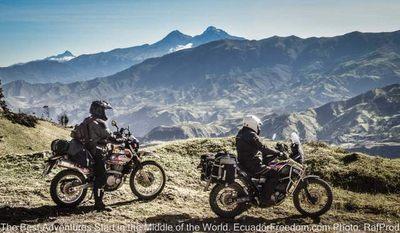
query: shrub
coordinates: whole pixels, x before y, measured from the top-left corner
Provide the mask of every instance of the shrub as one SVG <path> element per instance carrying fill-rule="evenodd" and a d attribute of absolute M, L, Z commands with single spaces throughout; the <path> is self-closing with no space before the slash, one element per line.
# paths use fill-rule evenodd
<path fill-rule="evenodd" d="M 360 155 L 356 153 L 352 153 L 350 154 L 349 154 L 345 156 L 342 158 L 340 159 L 342 160 L 344 164 L 348 164 L 356 161 L 359 160 L 360 156 Z"/>
<path fill-rule="evenodd" d="M 4 114 L 5 117 L 13 123 L 19 124 L 22 125 L 29 127 L 35 127 L 39 119 L 34 116 L 23 113 L 16 113 L 9 111 L 5 111 Z"/>
<path fill-rule="evenodd" d="M 15 123 L 29 127 L 35 127 L 38 121 L 38 119 L 34 116 L 23 113 L 15 113 L 10 110 L 7 105 L 4 99 L 5 98 L 3 92 L 3 90 L 1 86 L 1 79 L 0 81 L 0 108 L 3 112 L 3 115 L 9 120 L 13 123 Z"/>

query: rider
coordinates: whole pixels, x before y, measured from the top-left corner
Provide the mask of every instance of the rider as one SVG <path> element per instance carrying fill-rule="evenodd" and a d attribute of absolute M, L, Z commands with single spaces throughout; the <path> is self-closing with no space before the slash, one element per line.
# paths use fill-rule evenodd
<path fill-rule="evenodd" d="M 113 136 L 107 128 L 106 123 L 107 118 L 105 112 L 106 109 L 112 109 L 111 105 L 105 101 L 97 100 L 98 101 L 93 101 L 90 107 L 90 114 L 92 115 L 84 120 L 88 121 L 87 126 L 88 131 L 89 141 L 86 146 L 92 155 L 94 160 L 94 181 L 93 190 L 95 202 L 95 208 L 100 211 L 104 210 L 111 211 L 111 207 L 106 207 L 103 202 L 104 190 L 103 188 L 106 183 L 107 176 L 105 166 L 104 159 L 105 149 L 106 143 L 114 138 Z"/>
<path fill-rule="evenodd" d="M 262 176 L 268 179 L 263 188 L 261 199 L 261 203 L 268 203 L 273 192 L 273 188 L 276 184 L 277 180 L 277 172 L 267 166 L 270 162 L 279 156 L 283 156 L 283 153 L 273 149 L 269 148 L 261 142 L 259 136 L 261 131 L 260 127 L 262 123 L 260 119 L 253 115 L 249 115 L 244 117 L 242 129 L 238 133 L 236 137 L 236 147 L 238 156 L 238 160 L 241 167 L 248 173 L 252 176 Z M 262 153 L 262 160 L 257 155 L 259 151 Z"/>

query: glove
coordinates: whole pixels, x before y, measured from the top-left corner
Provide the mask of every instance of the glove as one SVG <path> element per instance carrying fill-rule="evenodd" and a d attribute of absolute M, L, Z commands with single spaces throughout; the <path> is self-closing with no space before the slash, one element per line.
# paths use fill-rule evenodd
<path fill-rule="evenodd" d="M 125 138 L 121 137 L 122 138 L 117 138 L 114 140 L 118 143 L 121 143 L 125 141 Z"/>
<path fill-rule="evenodd" d="M 279 152 L 278 158 L 284 160 L 288 159 L 289 157 L 286 153 L 282 152 Z"/>

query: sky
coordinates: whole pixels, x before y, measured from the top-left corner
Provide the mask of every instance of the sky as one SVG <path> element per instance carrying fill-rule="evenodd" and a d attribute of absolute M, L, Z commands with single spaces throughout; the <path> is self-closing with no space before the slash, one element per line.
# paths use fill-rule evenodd
<path fill-rule="evenodd" d="M 224 30 L 233 35 L 245 37 L 249 39 L 261 39 L 276 35 L 281 36 L 295 35 L 303 38 L 315 36 L 332 36 L 344 34 L 352 31 L 373 32 L 391 31 L 400 30 L 400 1 L 396 0 L 333 0 L 292 0 L 280 0 L 276 1 L 260 0 L 145 0 L 117 1 L 103 0 L 0 0 L 0 67 L 42 58 L 61 53 L 68 49 L 75 55 L 93 53 L 148 43 L 153 43 L 159 40 L 171 31 L 178 30 L 186 34 L 193 35 L 200 34 L 206 27 L 211 25 Z"/>

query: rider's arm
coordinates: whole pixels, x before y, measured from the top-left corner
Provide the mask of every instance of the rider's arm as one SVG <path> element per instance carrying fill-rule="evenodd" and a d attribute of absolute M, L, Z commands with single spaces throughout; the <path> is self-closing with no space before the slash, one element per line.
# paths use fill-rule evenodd
<path fill-rule="evenodd" d="M 260 138 L 258 135 L 254 133 L 253 135 L 252 142 L 255 147 L 262 153 L 263 157 L 271 157 L 271 160 L 275 159 L 275 158 L 281 154 L 282 153 L 278 151 L 273 149 L 269 148 L 261 142 Z M 273 156 L 268 156 L 268 155 L 272 155 Z"/>
<path fill-rule="evenodd" d="M 105 144 L 106 143 L 114 138 L 115 138 L 112 134 L 102 122 L 100 122 L 94 121 L 93 124 L 89 125 L 89 131 L 90 129 L 93 133 L 96 139 L 95 141 L 96 141 L 101 144 Z"/>

